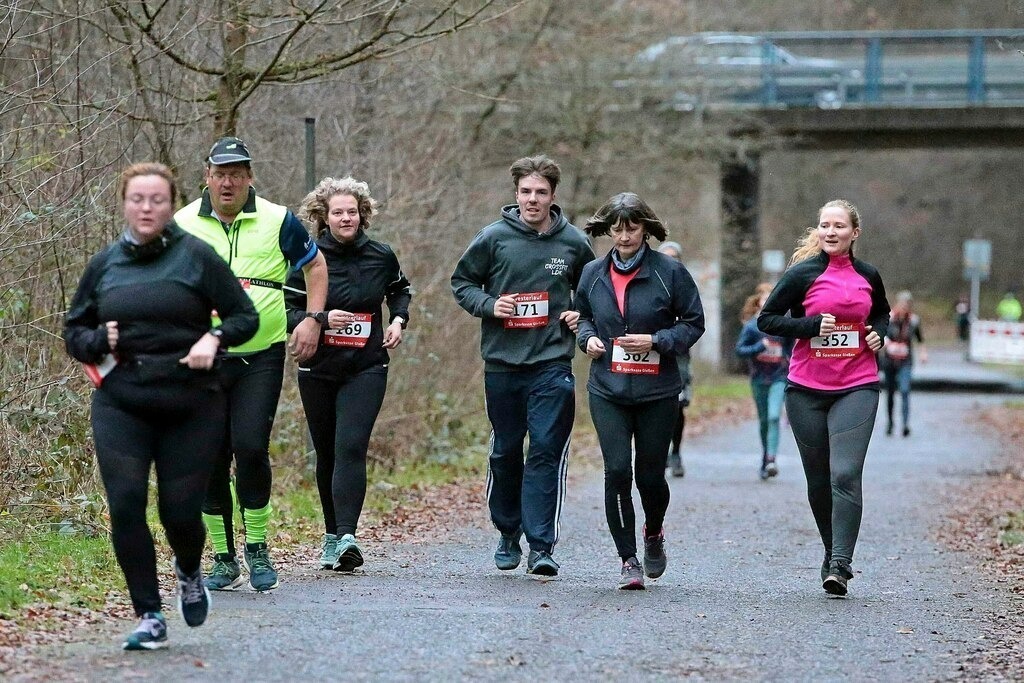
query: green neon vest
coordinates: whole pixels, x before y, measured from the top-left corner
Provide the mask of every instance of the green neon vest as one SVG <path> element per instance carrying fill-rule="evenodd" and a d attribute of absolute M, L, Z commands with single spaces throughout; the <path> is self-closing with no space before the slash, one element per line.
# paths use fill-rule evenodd
<path fill-rule="evenodd" d="M 246 354 L 265 350 L 273 344 L 286 340 L 286 315 L 282 286 L 289 274 L 289 265 L 280 247 L 280 231 L 287 213 L 287 208 L 262 199 L 250 191 L 249 199 L 228 230 L 212 212 L 208 191 L 204 189 L 203 196 L 175 213 L 175 221 L 186 231 L 208 243 L 229 265 L 251 299 L 260 317 L 259 327 L 255 336 L 243 345 L 227 349 L 230 354 Z M 255 285 L 252 280 L 264 281 Z"/>

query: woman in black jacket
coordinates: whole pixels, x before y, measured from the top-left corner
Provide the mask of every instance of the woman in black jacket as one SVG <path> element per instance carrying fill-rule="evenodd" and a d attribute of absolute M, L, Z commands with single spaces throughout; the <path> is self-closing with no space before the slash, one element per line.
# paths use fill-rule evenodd
<path fill-rule="evenodd" d="M 366 459 L 371 433 L 385 396 L 389 358 L 388 350 L 398 347 L 409 318 L 410 284 L 402 272 L 395 254 L 389 246 L 366 236 L 376 205 L 367 184 L 349 177 L 338 179 L 327 177 L 305 197 L 299 215 L 316 226 L 318 245 L 328 265 L 327 311 L 307 311 L 301 271 L 293 274 L 286 292 L 289 331 L 307 317 L 314 317 L 324 329 L 315 355 L 298 367 L 298 385 L 317 457 L 316 476 L 326 529 L 322 544 L 321 568 L 350 572 L 363 564 L 362 552 L 354 538 L 366 491 Z M 386 300 L 389 311 L 389 324 L 383 323 L 382 304 Z"/>
<path fill-rule="evenodd" d="M 644 589 L 644 575 L 654 579 L 662 575 L 667 563 L 662 525 L 669 501 L 669 489 L 665 476 L 667 453 L 676 419 L 681 382 L 675 356 L 688 351 L 704 332 L 704 317 L 697 287 L 683 264 L 648 247 L 649 236 L 664 242 L 668 231 L 647 204 L 634 193 L 622 193 L 611 198 L 587 223 L 585 229 L 591 236 L 611 235 L 616 244 L 603 259 L 594 260 L 584 268 L 576 295 L 576 304 L 579 311 L 578 346 L 593 359 L 588 384 L 590 410 L 598 435 L 605 466 L 605 503 L 607 520 L 622 563 L 619 588 Z M 634 447 L 637 486 L 646 518 L 643 534 L 645 548 L 643 569 L 636 556 L 635 517 L 631 495 Z"/>
<path fill-rule="evenodd" d="M 97 390 L 93 392 L 91 415 L 96 456 L 110 511 L 112 542 L 140 624 L 122 643 L 125 650 L 159 649 L 167 646 L 166 623 L 162 613 L 153 540 L 145 515 L 150 470 L 156 465 L 159 516 L 175 556 L 174 567 L 179 587 L 178 608 L 189 627 L 204 623 L 210 603 L 199 566 L 206 533 L 200 515 L 208 480 L 226 429 L 226 404 L 213 371 L 219 348 L 243 344 L 258 331 L 258 314 L 227 265 L 207 244 L 181 230 L 172 220 L 176 191 L 173 174 L 162 164 L 144 163 L 129 166 L 122 174 L 120 188 L 126 227 L 120 239 L 90 259 L 66 317 L 63 335 L 68 353 L 84 365 Z M 211 328 L 211 312 L 216 309 L 221 325 Z"/>

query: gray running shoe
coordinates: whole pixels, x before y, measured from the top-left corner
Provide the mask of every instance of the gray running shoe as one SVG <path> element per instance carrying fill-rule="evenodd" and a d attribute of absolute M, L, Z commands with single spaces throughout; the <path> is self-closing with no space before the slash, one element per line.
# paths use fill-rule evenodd
<path fill-rule="evenodd" d="M 269 553 L 266 543 L 256 543 L 252 544 L 246 543 L 244 551 L 244 560 L 249 572 L 249 584 L 253 591 L 262 592 L 279 587 L 278 575 L 270 560 Z"/>
<path fill-rule="evenodd" d="M 775 456 L 767 456 L 765 463 L 765 470 L 768 477 L 774 477 L 778 475 L 779 471 Z"/>
<path fill-rule="evenodd" d="M 848 591 L 848 581 L 853 578 L 853 573 L 849 564 L 841 560 L 832 560 L 829 564 L 828 573 L 822 584 L 823 589 L 830 594 L 840 596 L 845 596 Z"/>
<path fill-rule="evenodd" d="M 637 558 L 635 556 L 627 559 L 622 563 L 621 574 L 619 584 L 619 589 L 626 590 L 644 590 L 645 588 L 643 571 Z"/>
<path fill-rule="evenodd" d="M 355 537 L 351 534 L 345 534 L 338 539 L 337 544 L 337 548 L 338 558 L 333 567 L 334 571 L 350 572 L 362 565 L 364 561 L 361 551 L 356 542 Z"/>
<path fill-rule="evenodd" d="M 319 560 L 319 564 L 322 569 L 332 569 L 337 562 L 339 557 L 339 553 L 337 548 L 338 542 L 338 537 L 334 534 L 325 534 L 322 540 L 322 554 Z"/>
<path fill-rule="evenodd" d="M 672 476 L 677 477 L 685 477 L 685 467 L 682 461 L 682 457 L 680 453 L 669 453 L 668 459 L 668 463 Z"/>
<path fill-rule="evenodd" d="M 515 569 L 520 565 L 522 558 L 522 551 L 520 543 L 522 534 L 521 531 L 511 535 L 501 534 L 497 548 L 494 554 L 494 560 L 496 567 L 500 570 L 506 571 Z"/>
<path fill-rule="evenodd" d="M 168 647 L 166 623 L 161 611 L 145 613 L 136 629 L 126 637 L 122 645 L 122 649 L 132 651 L 161 649 Z"/>
<path fill-rule="evenodd" d="M 204 584 L 201 569 L 197 568 L 193 575 L 185 575 L 180 568 L 175 557 L 173 563 L 174 571 L 178 581 L 178 589 L 177 604 L 179 612 L 188 626 L 195 627 L 202 625 L 207 618 L 211 602 L 211 597 L 207 588 Z"/>
<path fill-rule="evenodd" d="M 528 557 L 527 574 L 538 576 L 554 577 L 558 575 L 559 565 L 554 561 L 549 552 L 531 550 Z"/>
<path fill-rule="evenodd" d="M 214 563 L 212 570 L 205 580 L 206 587 L 212 590 L 232 591 L 242 585 L 245 581 L 241 574 L 241 568 L 235 556 L 230 554 L 215 554 Z"/>
<path fill-rule="evenodd" d="M 644 544 L 645 548 L 643 566 L 645 575 L 650 578 L 658 578 L 664 574 L 667 563 L 667 556 L 664 549 L 664 529 L 661 530 L 658 535 L 651 537 L 647 535 L 646 528 L 646 524 L 643 529 Z"/>

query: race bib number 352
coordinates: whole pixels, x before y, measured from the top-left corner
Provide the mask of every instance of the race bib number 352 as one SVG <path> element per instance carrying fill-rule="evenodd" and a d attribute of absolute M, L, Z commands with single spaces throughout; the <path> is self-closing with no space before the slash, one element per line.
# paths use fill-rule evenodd
<path fill-rule="evenodd" d="M 511 317 L 504 319 L 504 329 L 518 329 L 544 327 L 548 324 L 549 301 L 548 292 L 514 293 L 515 311 Z"/>
<path fill-rule="evenodd" d="M 656 375 L 660 373 L 660 354 L 653 349 L 645 352 L 626 352 L 619 344 L 616 338 L 613 342 L 611 365 L 611 371 L 614 373 Z"/>
<path fill-rule="evenodd" d="M 837 322 L 835 329 L 832 333 L 811 338 L 810 342 L 811 354 L 812 358 L 850 358 L 860 354 L 864 328 L 863 323 L 855 323 Z"/>
<path fill-rule="evenodd" d="M 333 346 L 362 348 L 366 345 L 370 335 L 371 329 L 372 314 L 354 313 L 355 320 L 338 329 L 328 329 L 324 331 L 324 343 L 328 346 Z"/>

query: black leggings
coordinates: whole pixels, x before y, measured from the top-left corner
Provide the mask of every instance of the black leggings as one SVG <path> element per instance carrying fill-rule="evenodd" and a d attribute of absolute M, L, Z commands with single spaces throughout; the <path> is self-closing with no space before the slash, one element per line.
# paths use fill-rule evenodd
<path fill-rule="evenodd" d="M 862 516 L 862 480 L 863 468 L 879 401 L 878 389 L 857 389 L 841 394 L 825 394 L 803 391 L 791 386 L 786 391 L 786 409 L 800 453 L 807 481 L 809 503 L 826 552 L 834 559 L 852 562 Z"/>
<path fill-rule="evenodd" d="M 340 536 L 355 533 L 365 496 L 367 481 L 366 457 L 372 430 L 382 405 L 387 383 L 387 368 L 376 366 L 349 377 L 327 380 L 300 375 L 298 382 L 301 397 L 317 458 L 316 476 L 326 532 Z"/>
<path fill-rule="evenodd" d="M 688 405 L 688 402 L 678 401 L 678 414 L 673 429 L 671 441 L 671 451 L 674 455 L 680 453 L 685 426 L 685 409 Z"/>
<path fill-rule="evenodd" d="M 261 510 L 269 504 L 272 482 L 272 474 L 269 456 L 269 443 L 283 380 L 285 345 L 283 341 L 255 354 L 225 358 L 222 362 L 219 377 L 226 396 L 228 413 L 222 447 L 212 473 L 208 493 L 202 510 L 207 514 L 221 516 L 225 525 L 229 553 L 235 555 L 233 527 L 233 504 L 230 486 L 232 459 L 235 463 L 235 482 L 239 506 L 244 510 Z"/>
<path fill-rule="evenodd" d="M 156 466 L 159 517 L 181 570 L 189 575 L 198 570 L 205 539 L 201 508 L 215 456 L 221 445 L 225 415 L 225 401 L 222 393 L 211 388 L 185 392 L 174 410 L 151 408 L 142 400 L 126 408 L 102 389 L 93 393 L 91 418 L 97 459 L 110 510 L 112 542 L 118 562 L 125 576 L 133 606 L 137 615 L 161 610 L 153 537 L 145 519 L 150 468 Z"/>
<path fill-rule="evenodd" d="M 679 408 L 678 400 L 675 396 L 634 405 L 619 404 L 589 393 L 590 411 L 598 436 L 605 467 L 605 507 L 608 524 L 619 555 L 624 560 L 637 555 L 635 514 L 631 495 L 633 478 L 633 447 L 635 442 L 635 471 L 636 483 L 645 515 L 647 534 L 653 536 L 661 531 L 670 496 L 665 474 L 668 449 Z"/>

